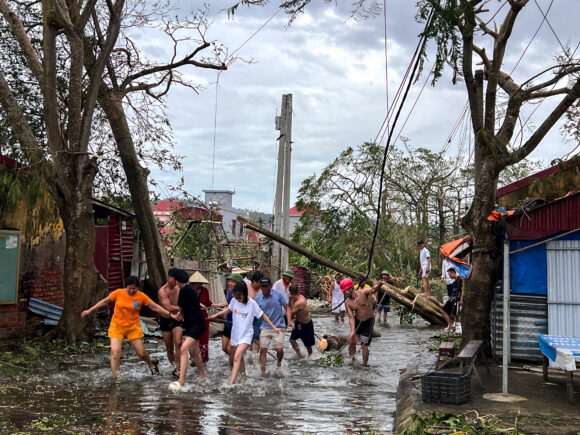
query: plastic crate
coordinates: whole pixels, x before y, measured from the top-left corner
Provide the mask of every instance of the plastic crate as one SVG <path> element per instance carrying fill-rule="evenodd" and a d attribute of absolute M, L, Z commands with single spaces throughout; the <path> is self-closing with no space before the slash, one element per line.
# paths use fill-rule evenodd
<path fill-rule="evenodd" d="M 455 404 L 457 405 L 465 403 L 471 400 L 471 375 L 467 373 L 455 373 L 433 372 L 425 375 L 421 378 L 422 390 L 422 398 L 424 402 L 432 403 Z"/>

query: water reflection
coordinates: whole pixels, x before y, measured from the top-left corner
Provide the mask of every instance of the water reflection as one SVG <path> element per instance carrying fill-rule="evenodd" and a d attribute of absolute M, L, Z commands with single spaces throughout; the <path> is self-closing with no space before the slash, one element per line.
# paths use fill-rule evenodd
<path fill-rule="evenodd" d="M 218 337 L 210 340 L 209 377 L 197 383 L 195 370 L 190 371 L 186 388 L 178 393 L 169 392 L 168 385 L 173 379 L 162 342 L 151 341 L 146 344 L 153 358 L 161 360 L 161 377 L 152 377 L 138 358 L 134 358 L 127 347 L 118 383 L 111 382 L 107 355 L 84 359 L 73 364 L 60 364 L 52 374 L 45 373 L 23 378 L 16 389 L 0 385 L 0 403 L 14 403 L 0 409 L 0 415 L 9 426 L 0 427 L 0 433 L 6 428 L 35 432 L 30 423 L 46 417 L 44 426 L 57 432 L 61 429 L 79 433 L 209 434 L 334 433 L 364 432 L 389 433 L 392 429 L 399 372 L 420 349 L 421 345 L 434 331 L 419 327 L 405 328 L 394 324 L 390 327 L 377 326 L 382 336 L 373 340 L 370 350 L 369 368 L 320 366 L 315 361 L 297 360 L 286 339 L 287 350 L 281 374 L 270 373 L 267 377 L 260 376 L 258 360 L 247 364 L 248 380 L 240 385 L 227 386 L 229 368 Z M 348 323 L 335 323 L 333 317 L 314 317 L 316 333 L 348 335 Z M 315 349 L 314 357 L 318 358 L 323 355 Z M 67 424 L 58 426 L 65 416 Z"/>

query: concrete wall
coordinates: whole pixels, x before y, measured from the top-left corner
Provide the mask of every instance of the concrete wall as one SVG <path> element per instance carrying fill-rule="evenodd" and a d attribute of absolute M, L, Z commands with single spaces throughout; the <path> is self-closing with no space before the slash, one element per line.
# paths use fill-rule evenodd
<path fill-rule="evenodd" d="M 42 318 L 27 311 L 29 298 L 34 297 L 56 305 L 63 306 L 64 300 L 62 278 L 65 248 L 64 232 L 60 220 L 46 223 L 37 227 L 37 231 L 27 234 L 27 225 L 30 232 L 30 220 L 33 212 L 27 209 L 23 203 L 0 218 L 0 228 L 21 231 L 20 241 L 19 278 L 17 300 L 16 304 L 6 304 L 0 305 L 0 338 L 35 336 Z"/>

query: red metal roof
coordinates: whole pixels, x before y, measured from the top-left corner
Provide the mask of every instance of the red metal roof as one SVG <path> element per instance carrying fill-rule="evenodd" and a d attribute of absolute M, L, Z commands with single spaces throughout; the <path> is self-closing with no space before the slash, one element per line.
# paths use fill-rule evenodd
<path fill-rule="evenodd" d="M 293 206 L 293 207 L 289 209 L 289 215 L 297 216 L 301 216 L 304 212 L 304 210 L 300 211 L 298 211 L 296 206 Z"/>
<path fill-rule="evenodd" d="M 580 228 L 580 192 L 574 192 L 530 211 L 519 211 L 514 215 L 507 219 L 510 225 L 510 227 L 507 232 L 511 240 L 534 240 L 549 236 L 559 232 L 574 230 Z"/>
<path fill-rule="evenodd" d="M 543 179 L 548 177 L 558 172 L 562 167 L 569 167 L 572 165 L 576 165 L 580 164 L 580 160 L 574 159 L 553 166 L 521 179 L 500 188 L 496 190 L 496 198 L 506 195 L 510 193 L 528 185 L 535 179 Z"/>
<path fill-rule="evenodd" d="M 152 206 L 152 209 L 155 211 L 165 212 L 170 211 L 175 211 L 181 209 L 185 207 L 185 203 L 178 201 L 172 201 L 164 200 L 166 201 L 162 201 L 157 204 Z"/>

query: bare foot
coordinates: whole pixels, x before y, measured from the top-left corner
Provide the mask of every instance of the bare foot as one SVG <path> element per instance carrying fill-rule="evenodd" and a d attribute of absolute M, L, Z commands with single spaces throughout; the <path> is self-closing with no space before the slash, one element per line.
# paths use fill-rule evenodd
<path fill-rule="evenodd" d="M 204 370 L 203 372 L 199 374 L 197 379 L 200 380 L 206 377 L 208 374 L 207 370 Z"/>
<path fill-rule="evenodd" d="M 423 296 L 428 298 L 432 296 L 431 295 L 430 293 L 423 292 L 425 293 L 421 293 L 420 296 Z"/>

